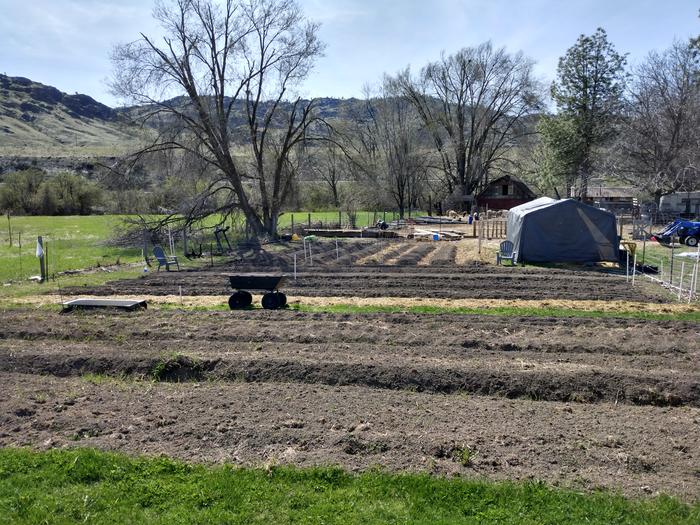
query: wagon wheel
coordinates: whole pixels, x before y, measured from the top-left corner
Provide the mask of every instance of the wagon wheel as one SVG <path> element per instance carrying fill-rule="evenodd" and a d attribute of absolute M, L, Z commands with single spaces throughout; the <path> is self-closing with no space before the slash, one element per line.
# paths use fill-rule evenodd
<path fill-rule="evenodd" d="M 280 308 L 283 304 L 281 298 L 279 297 L 281 294 L 277 292 L 269 292 L 264 294 L 262 298 L 262 305 L 264 309 L 276 309 Z"/>
<path fill-rule="evenodd" d="M 230 309 L 240 309 L 245 308 L 250 306 L 252 302 L 252 295 L 248 292 L 243 290 L 239 290 L 230 296 L 228 302 Z"/>

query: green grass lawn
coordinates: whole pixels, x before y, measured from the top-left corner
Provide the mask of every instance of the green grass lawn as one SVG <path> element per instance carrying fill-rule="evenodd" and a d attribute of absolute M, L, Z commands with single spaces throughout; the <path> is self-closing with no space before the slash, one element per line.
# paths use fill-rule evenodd
<path fill-rule="evenodd" d="M 647 242 L 644 250 L 641 242 L 637 242 L 637 261 L 639 265 L 643 260 L 645 264 L 659 267 L 659 271 L 663 270 L 663 274 L 664 280 L 668 281 L 671 277 L 671 259 L 672 249 L 664 246 L 656 242 Z M 695 258 L 685 257 L 678 257 L 679 253 L 688 252 L 695 253 L 697 249 L 683 245 L 674 247 L 673 276 L 673 284 L 678 285 L 681 278 L 681 270 L 683 270 L 684 287 L 688 284 L 692 267 L 695 262 Z"/>
<path fill-rule="evenodd" d="M 700 520 L 700 504 L 689 505 L 665 496 L 643 500 L 628 499 L 609 492 L 582 493 L 553 488 L 538 482 L 518 483 L 449 479 L 417 474 L 391 474 L 375 471 L 354 475 L 335 468 L 300 469 L 288 467 L 265 469 L 241 469 L 228 466 L 191 465 L 162 458 L 137 458 L 85 449 L 33 452 L 21 449 L 0 449 L 0 520 L 4 523 L 246 523 L 390 524 L 394 523 L 473 524 L 697 524 Z"/>
<path fill-rule="evenodd" d="M 50 274 L 63 271 L 112 265 L 118 262 L 122 263 L 135 262 L 141 260 L 141 248 L 123 248 L 106 246 L 105 242 L 112 236 L 115 227 L 119 226 L 122 216 L 97 215 L 95 216 L 57 216 L 11 217 L 13 243 L 10 247 L 7 217 L 3 217 L 0 232 L 0 282 L 26 279 L 30 276 L 39 274 L 39 262 L 35 255 L 36 251 L 37 237 L 41 234 L 48 254 Z M 21 250 L 18 241 L 21 233 Z"/>

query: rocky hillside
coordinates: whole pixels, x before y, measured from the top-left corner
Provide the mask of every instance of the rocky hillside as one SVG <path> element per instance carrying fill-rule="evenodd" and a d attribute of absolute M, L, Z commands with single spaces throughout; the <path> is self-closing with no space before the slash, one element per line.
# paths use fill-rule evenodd
<path fill-rule="evenodd" d="M 115 110 L 86 95 L 79 94 L 69 95 L 55 88 L 25 78 L 0 75 L 0 156 L 14 155 L 40 157 L 49 155 L 60 156 L 89 156 L 116 153 L 124 149 L 124 145 L 136 140 L 135 128 L 121 122 Z"/>

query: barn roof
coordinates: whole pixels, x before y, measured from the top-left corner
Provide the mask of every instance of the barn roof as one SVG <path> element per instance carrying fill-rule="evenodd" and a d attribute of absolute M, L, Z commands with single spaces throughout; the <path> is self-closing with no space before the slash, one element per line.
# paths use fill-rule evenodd
<path fill-rule="evenodd" d="M 477 198 L 487 191 L 490 187 L 508 182 L 512 182 L 516 185 L 520 187 L 523 192 L 524 193 L 532 198 L 536 198 L 536 195 L 523 180 L 514 175 L 507 174 L 499 177 L 489 182 L 486 186 L 477 196 Z"/>

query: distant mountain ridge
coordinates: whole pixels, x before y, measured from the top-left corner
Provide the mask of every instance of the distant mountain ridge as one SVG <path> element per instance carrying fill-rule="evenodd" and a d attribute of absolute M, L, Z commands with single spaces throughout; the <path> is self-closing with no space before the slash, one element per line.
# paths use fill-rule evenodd
<path fill-rule="evenodd" d="M 82 94 L 67 95 L 54 87 L 42 84 L 23 77 L 12 77 L 0 74 L 0 111 L 3 115 L 29 122 L 35 120 L 39 114 L 61 110 L 73 118 L 82 118 L 106 120 L 113 120 L 116 116 L 115 110 L 95 100 L 90 96 Z"/>
<path fill-rule="evenodd" d="M 117 154 L 138 139 L 139 131 L 121 119 L 118 112 L 87 95 L 77 94 L 69 95 L 53 87 L 22 77 L 13 77 L 2 74 L 0 78 L 0 157 L 14 156 L 35 157 L 60 156 L 67 157 Z"/>
<path fill-rule="evenodd" d="M 0 74 L 0 159 L 11 157 L 21 158 L 23 163 L 29 158 L 74 157 L 78 158 L 107 157 L 120 155 L 143 139 L 145 132 L 132 122 L 146 107 L 140 106 L 112 108 L 84 94 L 67 94 L 54 87 L 22 77 L 16 77 Z M 359 101 L 355 99 L 342 99 L 330 97 L 314 99 L 319 116 L 327 120 L 342 119 L 346 109 Z M 243 101 L 238 101 L 229 121 L 233 129 L 245 125 L 245 107 Z M 176 97 L 163 103 L 185 108 L 189 101 L 186 97 Z M 166 115 L 159 121 L 150 122 L 151 127 L 167 126 L 174 117 Z M 260 109 L 264 112 L 271 102 L 263 102 Z M 291 102 L 283 102 L 283 106 L 290 106 Z"/>

